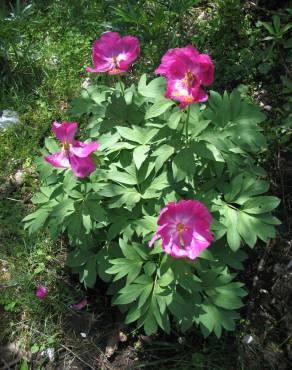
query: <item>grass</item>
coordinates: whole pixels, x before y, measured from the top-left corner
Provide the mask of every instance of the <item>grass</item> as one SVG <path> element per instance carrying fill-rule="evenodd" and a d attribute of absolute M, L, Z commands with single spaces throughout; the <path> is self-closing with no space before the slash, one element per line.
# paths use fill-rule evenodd
<path fill-rule="evenodd" d="M 51 120 L 65 120 L 69 118 L 67 108 L 74 97 L 78 96 L 85 77 L 84 66 L 91 64 L 91 43 L 100 33 L 110 29 L 139 36 L 143 52 L 127 77 L 130 82 L 145 71 L 150 75 L 167 48 L 193 43 L 202 52 L 210 52 L 216 67 L 216 78 L 214 88 L 222 91 L 239 86 L 253 94 L 254 99 L 264 105 L 273 101 L 273 110 L 266 112 L 268 117 L 265 129 L 269 135 L 270 150 L 263 159 L 267 168 L 272 167 L 276 152 L 283 156 L 280 148 L 285 147 L 284 158 L 291 148 L 288 143 L 292 131 L 275 128 L 286 124 L 287 115 L 285 105 L 289 104 L 291 97 L 277 94 L 282 84 L 278 74 L 283 72 L 282 64 L 275 57 L 271 60 L 266 56 L 267 44 L 261 40 L 267 35 L 257 24 L 258 20 L 270 21 L 271 15 L 284 12 L 283 21 L 288 22 L 285 9 L 272 1 L 267 9 L 260 1 L 257 8 L 240 0 L 192 1 L 86 1 L 53 0 L 44 2 L 34 1 L 32 7 L 25 11 L 29 1 L 13 2 L 14 16 L 9 15 L 8 6 L 1 5 L 2 22 L 0 33 L 0 77 L 3 88 L 0 94 L 0 109 L 12 109 L 18 111 L 22 124 L 0 131 L 0 304 L 1 322 L 0 339 L 3 343 L 18 340 L 22 347 L 34 352 L 32 361 L 42 368 L 44 360 L 39 354 L 43 348 L 54 347 L 60 360 L 64 350 L 71 359 L 75 357 L 93 365 L 93 353 L 103 353 L 100 348 L 104 348 L 113 313 L 108 311 L 109 303 L 104 295 L 103 286 L 86 293 L 65 268 L 66 249 L 61 241 L 50 240 L 45 233 L 30 238 L 23 230 L 21 220 L 30 210 L 29 198 L 38 184 L 34 171 L 33 162 L 49 131 Z M 121 357 L 126 356 L 129 350 L 136 368 L 201 369 L 224 370 L 276 369 L 275 358 L 285 365 L 285 346 L 289 341 L 277 319 L 266 318 L 259 324 L 243 312 L 243 319 L 235 333 L 226 335 L 219 341 L 213 338 L 203 341 L 196 331 L 181 337 L 174 332 L 171 337 L 157 337 L 149 344 L 135 332 L 129 335 L 128 342 L 115 355 L 111 365 L 102 354 L 96 366 L 115 366 L 123 368 Z M 85 295 L 89 296 L 90 305 L 83 320 L 69 306 Z M 279 194 L 289 210 L 289 198 L 281 193 L 287 185 L 282 184 L 276 167 L 274 178 L 274 191 Z M 44 302 L 36 300 L 34 293 L 38 283 L 48 286 L 50 293 Z M 251 332 L 256 340 L 254 346 L 242 345 L 242 337 Z M 95 339 L 95 343 L 79 336 L 81 330 L 89 330 Z M 14 177 L 17 170 L 24 172 L 22 183 L 16 185 Z M 248 284 L 257 272 L 254 261 L 250 268 L 252 276 L 246 278 Z M 265 58 L 271 69 L 265 74 L 260 66 Z M 260 246 L 253 255 L 258 263 L 262 255 Z M 77 328 L 71 325 L 80 319 L 82 324 Z"/>

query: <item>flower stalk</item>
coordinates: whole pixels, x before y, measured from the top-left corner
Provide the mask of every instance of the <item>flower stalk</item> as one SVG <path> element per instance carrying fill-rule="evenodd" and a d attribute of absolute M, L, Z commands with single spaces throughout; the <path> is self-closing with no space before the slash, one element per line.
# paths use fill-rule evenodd
<path fill-rule="evenodd" d="M 189 134 L 189 127 L 188 129 L 190 114 L 190 105 L 188 105 L 186 111 L 186 119 L 185 123 L 186 135 L 186 141 L 188 144 Z"/>

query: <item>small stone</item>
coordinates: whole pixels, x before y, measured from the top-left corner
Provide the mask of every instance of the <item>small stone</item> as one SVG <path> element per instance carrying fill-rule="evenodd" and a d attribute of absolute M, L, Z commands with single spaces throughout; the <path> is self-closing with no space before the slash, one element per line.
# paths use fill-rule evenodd
<path fill-rule="evenodd" d="M 245 335 L 242 340 L 242 343 L 245 344 L 249 345 L 250 344 L 254 341 L 254 338 L 250 335 Z"/>
<path fill-rule="evenodd" d="M 126 342 L 128 338 L 127 337 L 127 336 L 124 332 L 120 331 L 119 334 L 119 338 L 120 342 Z"/>
<path fill-rule="evenodd" d="M 82 83 L 82 88 L 86 89 L 92 85 L 91 79 L 88 77 L 86 77 Z"/>
<path fill-rule="evenodd" d="M 180 344 L 184 344 L 185 342 L 185 338 L 183 337 L 179 337 L 178 340 L 179 345 Z"/>
<path fill-rule="evenodd" d="M 53 362 L 55 359 L 55 355 L 54 348 L 46 348 L 48 349 L 44 349 L 40 354 L 44 357 L 48 357 L 50 362 Z"/>
<path fill-rule="evenodd" d="M 6 128 L 15 124 L 19 124 L 21 123 L 18 115 L 17 112 L 10 110 L 2 110 L 4 111 L 0 111 L 0 129 L 2 129 Z"/>
<path fill-rule="evenodd" d="M 59 61 L 56 55 L 52 55 L 49 59 L 48 62 L 49 64 L 55 66 L 57 65 Z"/>
<path fill-rule="evenodd" d="M 20 186 L 21 185 L 24 183 L 24 172 L 20 170 L 19 170 L 15 173 L 14 178 L 14 180 L 15 184 Z"/>

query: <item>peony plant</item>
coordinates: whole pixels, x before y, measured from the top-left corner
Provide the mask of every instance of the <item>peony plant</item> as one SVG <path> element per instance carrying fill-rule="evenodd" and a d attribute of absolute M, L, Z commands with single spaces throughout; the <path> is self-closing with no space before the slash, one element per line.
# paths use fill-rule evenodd
<path fill-rule="evenodd" d="M 275 227 L 280 221 L 270 213 L 278 205 L 279 199 L 265 194 L 269 188 L 264 169 L 256 162 L 257 154 L 266 150 L 266 142 L 259 124 L 266 118 L 260 109 L 244 99 L 237 90 L 221 95 L 213 91 L 207 93 L 204 89 L 213 83 L 214 69 L 211 58 L 206 54 L 201 54 L 191 45 L 181 48 L 170 49 L 162 58 L 161 65 L 154 71 L 161 76 L 148 81 L 146 75 L 142 75 L 137 85 L 126 86 L 120 80 L 113 86 L 96 85 L 88 87 L 73 101 L 69 115 L 73 122 L 53 123 L 52 130 L 62 145 L 61 152 L 54 138 L 47 138 L 41 156 L 37 161 L 41 184 L 39 191 L 31 198 L 37 209 L 23 220 L 30 233 L 46 227 L 54 239 L 65 233 L 69 239 L 67 264 L 86 287 L 94 287 L 97 277 L 109 285 L 107 294 L 112 297 L 111 302 L 124 313 L 126 323 L 136 322 L 138 328 L 142 327 L 148 336 L 160 328 L 169 334 L 173 327 L 184 332 L 196 325 L 205 337 L 214 332 L 218 338 L 223 330 L 234 330 L 246 292 L 242 283 L 235 280 L 238 271 L 243 269 L 247 248 L 266 242 L 275 236 Z M 102 35 L 93 45 L 93 68 L 87 68 L 88 72 L 119 74 L 126 72 L 139 53 L 139 42 L 134 36 L 121 37 L 117 32 L 109 32 Z M 77 127 L 76 119 L 86 123 L 82 126 L 86 143 L 74 139 Z"/>

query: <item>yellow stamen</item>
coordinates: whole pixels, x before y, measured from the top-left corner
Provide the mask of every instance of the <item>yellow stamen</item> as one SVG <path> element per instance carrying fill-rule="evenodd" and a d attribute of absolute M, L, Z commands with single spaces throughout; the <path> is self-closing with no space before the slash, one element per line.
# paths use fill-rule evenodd
<path fill-rule="evenodd" d="M 114 68 L 118 70 L 119 68 L 119 61 L 118 63 L 117 58 L 115 55 L 113 58 Z"/>
<path fill-rule="evenodd" d="M 185 97 L 184 100 L 186 103 L 192 103 L 193 101 L 193 97 L 189 95 Z"/>
<path fill-rule="evenodd" d="M 181 92 L 176 90 L 177 91 L 173 91 L 172 94 L 171 92 L 172 96 L 180 96 L 183 94 Z"/>
<path fill-rule="evenodd" d="M 184 224 L 180 223 L 178 223 L 176 227 L 177 231 L 181 233 L 184 231 L 185 231 L 186 228 Z"/>
<path fill-rule="evenodd" d="M 186 86 L 189 88 L 191 88 L 195 80 L 195 77 L 193 73 L 189 70 L 185 75 L 184 79 L 182 81 L 185 85 Z"/>
<path fill-rule="evenodd" d="M 66 152 L 68 152 L 70 147 L 70 143 L 67 141 L 66 141 L 63 143 L 63 147 Z"/>

